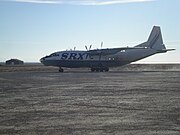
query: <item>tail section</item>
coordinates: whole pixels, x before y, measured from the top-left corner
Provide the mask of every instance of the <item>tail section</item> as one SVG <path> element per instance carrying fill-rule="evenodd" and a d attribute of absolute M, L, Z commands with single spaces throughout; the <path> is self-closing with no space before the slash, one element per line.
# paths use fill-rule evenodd
<path fill-rule="evenodd" d="M 163 45 L 163 41 L 161 31 L 159 26 L 154 26 L 152 30 L 148 39 L 148 41 L 134 47 L 145 47 L 153 49 L 158 51 L 165 50 L 166 50 L 166 48 L 164 44 Z"/>
<path fill-rule="evenodd" d="M 164 44 L 163 43 L 162 35 L 161 32 L 160 27 L 156 26 L 154 26 L 148 39 L 147 44 L 149 48 L 157 50 L 165 50 L 166 48 Z"/>

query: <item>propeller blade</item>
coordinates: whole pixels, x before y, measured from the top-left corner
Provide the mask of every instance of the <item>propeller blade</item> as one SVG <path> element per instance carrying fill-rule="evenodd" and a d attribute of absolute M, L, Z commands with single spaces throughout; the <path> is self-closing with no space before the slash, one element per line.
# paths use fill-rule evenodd
<path fill-rule="evenodd" d="M 88 52 L 88 49 L 86 45 L 85 47 Z"/>
<path fill-rule="evenodd" d="M 91 49 L 92 45 L 90 45 L 89 50 Z"/>
<path fill-rule="evenodd" d="M 102 50 L 103 43 L 102 41 L 101 44 L 101 48 Z"/>

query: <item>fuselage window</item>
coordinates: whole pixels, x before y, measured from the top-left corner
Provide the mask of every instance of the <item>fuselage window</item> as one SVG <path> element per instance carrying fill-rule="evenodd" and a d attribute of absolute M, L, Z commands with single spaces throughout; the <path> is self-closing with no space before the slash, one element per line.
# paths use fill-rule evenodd
<path fill-rule="evenodd" d="M 108 58 L 108 60 L 115 60 L 114 56 L 113 58 Z"/>
<path fill-rule="evenodd" d="M 120 52 L 125 52 L 125 50 L 121 50 Z"/>

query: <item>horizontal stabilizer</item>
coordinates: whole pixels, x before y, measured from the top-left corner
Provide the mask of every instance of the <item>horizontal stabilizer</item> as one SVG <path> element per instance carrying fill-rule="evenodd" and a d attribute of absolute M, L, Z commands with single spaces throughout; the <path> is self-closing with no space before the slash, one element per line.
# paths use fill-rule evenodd
<path fill-rule="evenodd" d="M 157 50 L 159 54 L 160 53 L 166 53 L 168 51 L 172 51 L 176 49 L 163 49 L 161 50 Z"/>

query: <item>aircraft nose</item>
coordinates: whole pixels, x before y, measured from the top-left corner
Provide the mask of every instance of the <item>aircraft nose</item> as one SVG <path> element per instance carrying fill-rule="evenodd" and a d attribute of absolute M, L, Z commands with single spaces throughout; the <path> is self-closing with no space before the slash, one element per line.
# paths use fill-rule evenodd
<path fill-rule="evenodd" d="M 41 63 L 43 63 L 45 59 L 43 56 L 40 60 Z"/>

